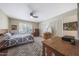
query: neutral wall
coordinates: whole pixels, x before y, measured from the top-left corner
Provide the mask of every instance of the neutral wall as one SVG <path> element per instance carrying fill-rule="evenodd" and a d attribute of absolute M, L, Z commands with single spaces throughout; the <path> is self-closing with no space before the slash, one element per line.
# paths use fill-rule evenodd
<path fill-rule="evenodd" d="M 0 11 L 0 29 L 8 29 L 8 18 L 1 9 Z"/>
<path fill-rule="evenodd" d="M 19 29 L 18 26 L 19 28 L 19 23 L 22 22 L 23 23 L 27 23 L 31 24 L 33 29 L 38 28 L 39 28 L 39 23 L 26 21 L 20 20 L 19 19 L 9 18 L 9 29 L 11 29 L 11 25 L 17 25 L 17 29 Z"/>
<path fill-rule="evenodd" d="M 71 22 L 76 21 L 77 21 L 77 10 L 76 9 L 69 11 L 63 14 L 57 16 L 49 19 L 45 21 L 39 23 L 41 24 L 39 25 L 41 34 L 42 35 L 44 31 L 45 27 L 49 25 L 51 27 L 52 27 L 55 32 L 55 35 L 58 36 L 62 37 L 62 36 L 66 35 L 75 36 L 76 40 L 78 38 L 77 35 L 77 31 L 64 31 L 63 28 L 63 23 Z"/>
<path fill-rule="evenodd" d="M 8 22 L 8 18 L 2 10 L 0 10 L 0 34 L 6 33 L 8 30 L 8 24 L 9 26 Z"/>

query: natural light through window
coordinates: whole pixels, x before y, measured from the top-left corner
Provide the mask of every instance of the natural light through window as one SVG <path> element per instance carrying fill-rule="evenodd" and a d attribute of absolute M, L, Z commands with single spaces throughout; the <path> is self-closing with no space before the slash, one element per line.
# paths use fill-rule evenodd
<path fill-rule="evenodd" d="M 19 23 L 19 32 L 22 33 L 32 33 L 32 25 L 28 23 Z"/>

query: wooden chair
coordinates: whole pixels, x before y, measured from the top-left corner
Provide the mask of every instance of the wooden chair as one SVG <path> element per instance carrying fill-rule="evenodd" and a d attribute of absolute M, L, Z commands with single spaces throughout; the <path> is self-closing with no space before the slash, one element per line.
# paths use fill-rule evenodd
<path fill-rule="evenodd" d="M 52 37 L 52 33 L 48 32 L 47 32 L 43 34 L 43 38 L 46 40 L 51 38 Z"/>

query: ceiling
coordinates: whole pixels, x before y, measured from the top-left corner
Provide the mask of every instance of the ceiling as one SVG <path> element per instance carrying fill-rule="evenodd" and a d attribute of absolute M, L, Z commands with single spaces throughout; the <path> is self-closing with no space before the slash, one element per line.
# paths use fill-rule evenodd
<path fill-rule="evenodd" d="M 0 8 L 3 12 L 4 11 L 5 14 L 9 17 L 23 20 L 37 22 L 43 21 L 48 19 L 52 17 L 54 17 L 61 14 L 66 12 L 77 8 L 77 4 L 75 3 L 0 3 Z M 29 13 L 32 11 L 33 11 L 37 12 L 35 14 L 39 17 L 37 18 L 32 18 Z"/>

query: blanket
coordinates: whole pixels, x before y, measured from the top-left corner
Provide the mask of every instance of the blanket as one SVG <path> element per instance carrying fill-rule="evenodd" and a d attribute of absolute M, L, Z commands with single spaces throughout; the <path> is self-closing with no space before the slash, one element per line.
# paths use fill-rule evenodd
<path fill-rule="evenodd" d="M 33 36 L 29 35 L 15 35 L 7 39 L 4 39 L 4 40 L 0 42 L 0 50 L 10 47 L 22 44 L 27 43 L 34 42 Z"/>

